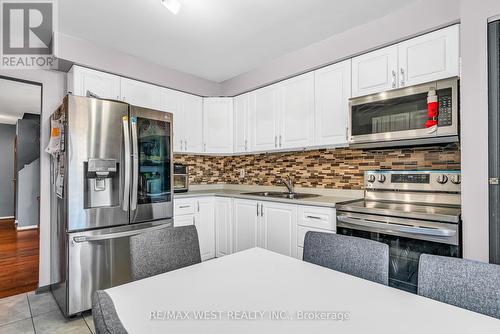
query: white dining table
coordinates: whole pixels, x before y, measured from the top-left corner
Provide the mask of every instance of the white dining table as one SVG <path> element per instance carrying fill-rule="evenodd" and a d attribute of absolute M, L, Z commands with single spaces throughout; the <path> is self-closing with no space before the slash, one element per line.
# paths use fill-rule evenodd
<path fill-rule="evenodd" d="M 254 248 L 227 256 L 105 290 L 113 301 L 116 313 L 127 331 L 131 333 L 292 333 L 310 334 L 315 333 L 395 333 L 400 334 L 421 333 L 475 333 L 500 333 L 500 320 L 389 287 L 259 248 Z"/>

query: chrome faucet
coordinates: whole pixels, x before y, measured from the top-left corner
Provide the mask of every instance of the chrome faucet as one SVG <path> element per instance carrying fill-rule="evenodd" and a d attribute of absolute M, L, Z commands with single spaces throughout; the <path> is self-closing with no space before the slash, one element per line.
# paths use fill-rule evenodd
<path fill-rule="evenodd" d="M 290 194 L 294 194 L 294 183 L 293 179 L 289 176 L 285 179 L 280 179 L 279 178 L 278 183 L 280 183 L 287 187 L 289 195 Z"/>

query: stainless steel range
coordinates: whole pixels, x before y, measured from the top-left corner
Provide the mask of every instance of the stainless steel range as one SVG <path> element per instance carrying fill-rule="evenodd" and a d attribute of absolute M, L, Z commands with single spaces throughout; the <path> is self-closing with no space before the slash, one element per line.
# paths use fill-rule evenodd
<path fill-rule="evenodd" d="M 461 178 L 460 171 L 367 171 L 364 178 L 365 192 L 364 199 L 342 203 L 337 206 L 337 233 L 371 239 L 388 244 L 390 248 L 389 285 L 412 292 L 417 292 L 418 264 L 419 258 L 422 253 L 456 257 L 461 257 L 461 192 L 460 188 Z"/>

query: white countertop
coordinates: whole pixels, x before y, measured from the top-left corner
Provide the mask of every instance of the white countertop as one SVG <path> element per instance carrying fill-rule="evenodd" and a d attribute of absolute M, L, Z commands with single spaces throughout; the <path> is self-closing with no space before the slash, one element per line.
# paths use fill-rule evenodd
<path fill-rule="evenodd" d="M 500 333 L 500 320 L 489 317 L 379 284 L 308 263 L 259 248 L 254 248 L 242 252 L 106 290 L 113 300 L 118 316 L 129 333 L 301 333 L 409 334 L 420 333 Z M 150 320 L 150 312 L 184 311 L 188 319 L 180 320 Z M 348 314 L 349 320 L 296 320 L 303 311 L 315 312 L 308 314 L 326 317 L 337 313 Z M 196 320 L 193 312 L 210 311 L 215 320 Z M 271 311 L 280 316 L 280 320 L 270 320 Z M 238 320 L 247 316 L 254 316 L 256 320 Z"/>
<path fill-rule="evenodd" d="M 247 199 L 274 202 L 303 205 L 330 207 L 334 208 L 337 203 L 359 199 L 363 198 L 363 191 L 341 190 L 310 188 L 298 188 L 294 191 L 298 193 L 314 193 L 320 195 L 317 197 L 312 197 L 300 199 L 292 199 L 268 197 L 244 194 L 249 192 L 270 191 L 287 191 L 283 188 L 275 187 L 247 186 L 233 186 L 228 185 L 218 187 L 202 186 L 198 186 L 192 190 L 184 193 L 176 193 L 173 199 L 179 199 L 206 196 L 214 196 Z"/>

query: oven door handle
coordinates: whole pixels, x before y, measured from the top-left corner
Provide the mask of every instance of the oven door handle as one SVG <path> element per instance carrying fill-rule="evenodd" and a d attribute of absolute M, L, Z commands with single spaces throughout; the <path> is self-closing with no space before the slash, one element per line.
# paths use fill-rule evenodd
<path fill-rule="evenodd" d="M 391 223 L 382 222 L 370 221 L 364 219 L 354 218 L 343 215 L 337 216 L 337 220 L 344 223 L 357 226 L 378 228 L 388 230 L 386 231 L 400 232 L 418 235 L 423 235 L 441 237 L 451 237 L 455 236 L 457 232 L 454 230 L 443 228 L 437 228 L 415 227 L 400 224 L 391 222 Z"/>

